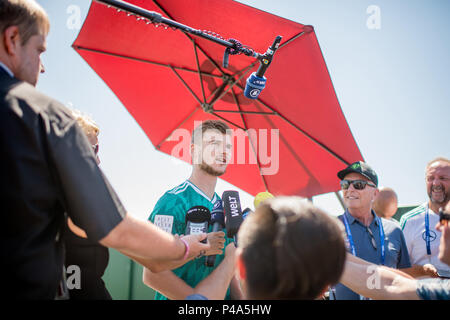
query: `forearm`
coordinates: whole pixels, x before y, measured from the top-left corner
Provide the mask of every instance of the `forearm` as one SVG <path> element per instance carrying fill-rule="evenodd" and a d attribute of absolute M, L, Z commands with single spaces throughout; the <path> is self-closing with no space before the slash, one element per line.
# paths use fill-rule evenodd
<path fill-rule="evenodd" d="M 219 265 L 208 277 L 203 280 L 194 288 L 194 292 L 202 295 L 206 297 L 211 300 L 223 300 L 225 296 L 231 281 L 234 276 L 234 259 L 226 257 Z"/>
<path fill-rule="evenodd" d="M 413 265 L 409 268 L 404 268 L 400 270 L 410 275 L 412 278 L 429 277 L 438 277 L 437 272 L 434 266 L 429 264 L 425 264 L 427 265 Z"/>
<path fill-rule="evenodd" d="M 128 254 L 122 252 L 122 253 L 138 263 L 149 270 L 154 273 L 158 273 L 163 271 L 176 269 L 177 268 L 192 260 L 193 258 L 189 259 L 173 260 L 164 260 L 146 259 L 132 255 Z"/>
<path fill-rule="evenodd" d="M 127 214 L 123 221 L 118 225 L 104 238 L 100 242 L 103 246 L 111 247 L 127 255 L 138 259 L 149 260 L 154 260 L 163 263 L 167 261 L 174 260 L 180 262 L 184 255 L 186 248 L 182 241 L 176 238 L 172 235 L 158 228 L 148 221 L 141 221 L 134 218 Z"/>
<path fill-rule="evenodd" d="M 348 255 L 343 275 L 340 282 L 352 290 L 368 298 L 377 299 L 411 299 L 418 298 L 415 292 L 415 281 L 411 279 L 411 277 L 398 270 L 372 264 L 358 258 Z"/>

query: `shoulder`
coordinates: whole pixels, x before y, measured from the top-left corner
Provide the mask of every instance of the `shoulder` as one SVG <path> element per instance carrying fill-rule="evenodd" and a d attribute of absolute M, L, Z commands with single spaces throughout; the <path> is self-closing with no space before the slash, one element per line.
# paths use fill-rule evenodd
<path fill-rule="evenodd" d="M 185 188 L 184 187 L 185 183 L 183 183 L 168 191 L 161 196 L 157 202 L 151 214 L 149 219 L 153 221 L 156 215 L 162 215 L 177 216 L 180 214 L 184 214 L 186 210 L 186 199 L 184 195 Z"/>
<path fill-rule="evenodd" d="M 403 215 L 400 220 L 400 225 L 402 230 L 404 230 L 407 225 L 411 225 L 412 222 L 421 219 L 421 215 L 424 214 L 425 210 L 425 205 L 423 204 L 412 210 L 411 210 Z"/>
<path fill-rule="evenodd" d="M 36 121 L 39 117 L 45 124 L 49 125 L 50 129 L 63 130 L 72 125 L 75 121 L 70 110 L 61 103 L 54 99 L 40 92 L 33 86 L 25 82 L 12 79 L 12 83 L 7 90 L 2 92 L 1 104 L 8 106 L 2 110 L 8 115 L 15 117 L 23 122 L 33 125 Z"/>

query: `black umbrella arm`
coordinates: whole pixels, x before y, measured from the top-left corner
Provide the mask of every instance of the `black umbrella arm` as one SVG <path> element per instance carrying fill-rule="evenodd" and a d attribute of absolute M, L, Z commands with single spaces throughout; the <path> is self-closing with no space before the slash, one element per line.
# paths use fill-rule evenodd
<path fill-rule="evenodd" d="M 106 4 L 107 6 L 116 8 L 118 12 L 123 11 L 130 16 L 136 16 L 137 20 L 145 19 L 148 24 L 155 24 L 155 26 L 164 25 L 168 28 L 169 27 L 212 41 L 220 45 L 227 47 L 224 57 L 224 68 L 228 63 L 228 55 L 243 54 L 253 57 L 262 62 L 261 66 L 267 65 L 266 61 L 270 61 L 273 55 L 268 54 L 269 50 L 264 54 L 257 53 L 249 47 L 241 44 L 238 40 L 234 39 L 225 40 L 218 34 L 211 31 L 201 30 L 195 29 L 164 17 L 159 13 L 152 11 L 146 10 L 135 5 L 119 0 L 94 0 L 100 3 Z M 275 40 L 274 45 L 278 40 L 278 45 L 281 39 L 280 35 Z"/>

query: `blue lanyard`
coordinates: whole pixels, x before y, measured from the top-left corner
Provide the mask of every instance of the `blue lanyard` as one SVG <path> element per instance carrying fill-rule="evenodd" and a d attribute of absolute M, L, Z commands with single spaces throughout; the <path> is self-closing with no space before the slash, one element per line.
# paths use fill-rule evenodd
<path fill-rule="evenodd" d="M 377 221 L 379 228 L 380 239 L 381 245 L 381 264 L 384 265 L 385 263 L 385 235 L 381 220 L 378 216 L 373 217 Z M 347 211 L 346 211 L 343 216 L 344 218 L 344 222 L 347 235 L 351 250 L 352 254 L 352 255 L 356 256 L 356 251 L 352 235 L 348 221 L 347 217 L 346 216 Z"/>
<path fill-rule="evenodd" d="M 426 207 L 425 220 L 425 239 L 426 243 L 427 255 L 431 255 L 430 240 L 431 236 L 430 238 L 429 220 L 429 208 L 428 203 Z"/>

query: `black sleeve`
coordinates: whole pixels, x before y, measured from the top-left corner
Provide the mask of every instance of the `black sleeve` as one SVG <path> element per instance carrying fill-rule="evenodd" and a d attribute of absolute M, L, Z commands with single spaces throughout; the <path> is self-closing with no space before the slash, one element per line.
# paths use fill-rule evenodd
<path fill-rule="evenodd" d="M 48 142 L 49 150 L 63 194 L 66 211 L 74 223 L 85 231 L 89 239 L 97 241 L 106 236 L 116 225 L 120 223 L 125 215 L 126 211 L 117 195 L 107 179 L 103 174 L 97 164 L 92 148 L 82 130 L 74 121 L 62 131 L 50 129 L 51 133 Z"/>

